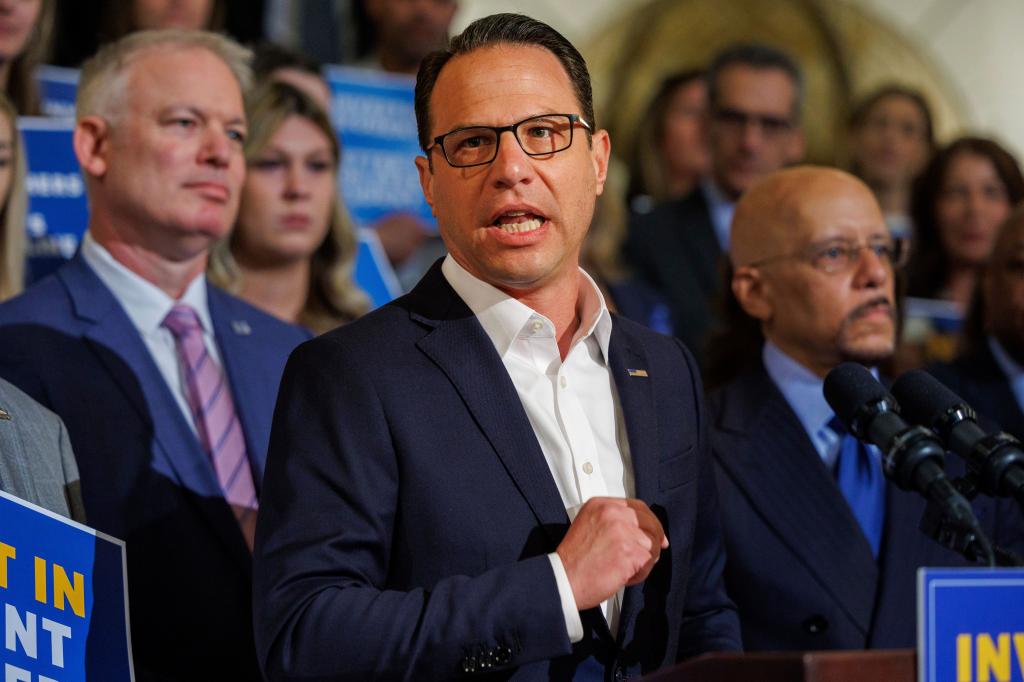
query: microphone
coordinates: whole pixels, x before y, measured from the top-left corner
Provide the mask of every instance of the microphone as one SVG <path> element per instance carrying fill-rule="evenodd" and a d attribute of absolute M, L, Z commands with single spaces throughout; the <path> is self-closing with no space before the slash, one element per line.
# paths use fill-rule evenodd
<path fill-rule="evenodd" d="M 1012 497 L 1024 507 L 1024 450 L 1018 440 L 1005 432 L 987 433 L 978 426 L 975 411 L 960 397 L 928 373 L 921 370 L 913 370 L 900 377 L 893 386 L 893 393 L 898 396 L 910 420 L 935 430 L 951 451 L 963 458 L 968 468 L 977 477 L 980 490 L 993 497 Z"/>
<path fill-rule="evenodd" d="M 992 546 L 985 537 L 969 503 L 955 488 L 944 472 L 945 448 L 933 432 L 921 426 L 908 425 L 901 417 L 896 399 L 861 365 L 847 361 L 829 371 L 824 383 L 824 397 L 837 416 L 858 439 L 868 441 L 881 449 L 883 473 L 902 489 L 917 491 L 938 507 L 947 521 L 964 533 L 962 547 L 984 558 L 989 565 L 995 565 Z"/>

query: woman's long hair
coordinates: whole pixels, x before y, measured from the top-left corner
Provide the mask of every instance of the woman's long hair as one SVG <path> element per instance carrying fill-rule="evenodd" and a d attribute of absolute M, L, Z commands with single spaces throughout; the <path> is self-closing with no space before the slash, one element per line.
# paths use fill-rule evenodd
<path fill-rule="evenodd" d="M 23 50 L 11 63 L 6 93 L 19 115 L 40 115 L 42 111 L 40 98 L 35 76 L 36 68 L 49 57 L 55 17 L 55 0 L 42 0 L 39 15 Z"/>
<path fill-rule="evenodd" d="M 336 190 L 331 209 L 327 235 L 311 256 L 309 293 L 297 321 L 318 334 L 359 317 L 369 309 L 369 299 L 353 280 L 357 246 L 355 226 L 344 207 Z M 272 136 L 289 116 L 298 116 L 313 123 L 330 141 L 335 168 L 340 161 L 340 146 L 326 114 L 309 96 L 288 84 L 269 80 L 253 91 L 247 101 L 249 133 L 245 148 L 246 162 L 250 163 L 262 153 Z M 242 226 L 237 223 L 231 237 L 218 245 L 211 253 L 208 275 L 214 283 L 236 293 L 241 287 L 242 275 L 231 252 L 231 248 Z"/>
<path fill-rule="evenodd" d="M 11 179 L 6 195 L 1 198 L 0 221 L 3 231 L 0 247 L 0 300 L 5 300 L 19 294 L 24 287 L 26 248 L 26 237 L 25 228 L 27 208 L 26 179 L 26 165 L 23 145 L 16 124 L 17 113 L 13 104 L 7 97 L 0 93 L 0 112 L 10 128 L 11 136 Z"/>

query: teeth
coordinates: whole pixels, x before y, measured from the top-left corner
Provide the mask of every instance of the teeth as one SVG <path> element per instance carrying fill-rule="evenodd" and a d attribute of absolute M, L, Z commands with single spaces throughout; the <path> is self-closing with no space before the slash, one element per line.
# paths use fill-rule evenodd
<path fill-rule="evenodd" d="M 517 223 L 504 224 L 499 226 L 504 232 L 514 234 L 534 231 L 542 225 L 542 221 L 536 218 Z"/>

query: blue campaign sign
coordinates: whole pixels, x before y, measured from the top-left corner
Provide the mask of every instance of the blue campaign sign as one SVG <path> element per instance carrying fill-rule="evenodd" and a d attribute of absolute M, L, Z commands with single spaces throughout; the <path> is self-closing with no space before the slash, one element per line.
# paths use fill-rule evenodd
<path fill-rule="evenodd" d="M 115 682 L 134 680 L 129 633 L 124 543 L 0 491 L 0 599 L 3 603 L 5 646 L 0 650 L 5 682 L 69 682 L 101 680 Z"/>
<path fill-rule="evenodd" d="M 47 116 L 52 117 L 73 118 L 75 114 L 75 106 L 80 72 L 76 69 L 44 65 L 37 68 L 35 75 L 40 90 L 43 113 Z"/>
<path fill-rule="evenodd" d="M 923 568 L 918 570 L 918 682 L 1021 682 L 1024 678 L 1024 569 L 937 569 Z"/>
<path fill-rule="evenodd" d="M 25 143 L 28 172 L 26 184 L 29 202 L 27 222 L 28 243 L 27 252 L 27 279 L 30 283 L 53 271 L 74 254 L 87 226 L 88 220 L 88 207 L 84 184 L 72 145 L 73 119 L 60 119 L 19 117 L 18 126 Z"/>
<path fill-rule="evenodd" d="M 388 214 L 405 211 L 418 217 L 430 228 L 436 229 L 430 209 L 423 196 L 414 162 L 415 157 L 422 154 L 418 144 L 414 108 L 414 78 L 350 67 L 330 66 L 323 71 L 332 91 L 332 120 L 342 145 L 340 185 L 345 202 L 355 220 L 362 226 L 369 227 Z"/>
<path fill-rule="evenodd" d="M 378 307 L 387 303 L 401 293 L 401 287 L 385 254 L 375 232 L 364 228 L 358 228 L 358 249 L 355 266 L 354 278 L 356 282 L 369 296 L 374 307 Z"/>

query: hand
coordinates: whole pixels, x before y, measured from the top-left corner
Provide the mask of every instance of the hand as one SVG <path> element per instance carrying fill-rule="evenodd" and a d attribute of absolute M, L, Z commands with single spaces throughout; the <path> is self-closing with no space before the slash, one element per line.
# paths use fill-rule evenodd
<path fill-rule="evenodd" d="M 599 498 L 589 499 L 581 508 L 563 540 L 556 550 L 564 566 L 578 609 L 584 610 L 598 605 L 613 595 L 624 586 L 637 584 L 645 580 L 668 542 L 660 522 L 645 503 L 637 499 Z"/>
<path fill-rule="evenodd" d="M 422 244 L 428 237 L 427 229 L 417 217 L 411 214 L 399 212 L 386 215 L 375 226 L 377 234 L 382 246 L 392 265 L 398 266 L 410 257 Z"/>

